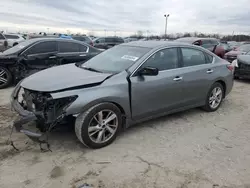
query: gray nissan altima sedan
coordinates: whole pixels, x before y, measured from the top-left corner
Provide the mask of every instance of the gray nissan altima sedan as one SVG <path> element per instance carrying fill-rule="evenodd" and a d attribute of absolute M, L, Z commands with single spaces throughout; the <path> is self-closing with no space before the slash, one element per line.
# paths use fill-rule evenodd
<path fill-rule="evenodd" d="M 233 84 L 233 74 L 234 68 L 231 64 L 215 55 L 211 52 L 203 48 L 197 46 L 175 42 L 157 41 L 139 41 L 122 44 L 114 47 L 96 56 L 83 64 L 71 64 L 50 68 L 32 75 L 20 82 L 13 91 L 11 98 L 12 107 L 20 116 L 14 123 L 15 128 L 19 131 L 25 134 L 34 140 L 44 143 L 46 134 L 52 130 L 56 126 L 60 126 L 66 119 L 75 117 L 75 132 L 79 140 L 88 147 L 95 148 L 101 148 L 113 142 L 120 131 L 136 123 L 172 113 L 185 110 L 190 108 L 201 107 L 205 110 L 210 112 L 218 109 L 226 95 L 232 90 Z M 30 122 L 34 122 L 34 127 L 30 128 Z M 32 128 L 36 128 L 34 132 Z"/>

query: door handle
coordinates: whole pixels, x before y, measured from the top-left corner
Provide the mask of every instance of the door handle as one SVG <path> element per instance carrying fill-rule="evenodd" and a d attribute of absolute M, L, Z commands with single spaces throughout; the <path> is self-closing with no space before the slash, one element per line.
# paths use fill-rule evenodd
<path fill-rule="evenodd" d="M 55 59 L 57 57 L 55 56 L 50 56 L 49 59 Z"/>
<path fill-rule="evenodd" d="M 84 57 L 88 55 L 85 54 L 81 54 L 78 56 Z"/>
<path fill-rule="evenodd" d="M 208 75 L 209 74 L 213 73 L 213 70 L 209 69 L 207 71 Z"/>
<path fill-rule="evenodd" d="M 177 76 L 179 77 L 176 77 L 172 80 L 176 81 L 179 81 L 183 79 L 184 78 Z"/>

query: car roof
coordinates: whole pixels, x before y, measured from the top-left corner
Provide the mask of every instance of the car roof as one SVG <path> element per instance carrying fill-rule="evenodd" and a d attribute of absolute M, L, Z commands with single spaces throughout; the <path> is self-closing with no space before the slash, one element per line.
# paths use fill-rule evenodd
<path fill-rule="evenodd" d="M 123 46 L 130 46 L 137 47 L 152 48 L 152 49 L 155 48 L 175 46 L 194 46 L 192 45 L 183 43 L 183 42 L 167 41 L 134 41 L 132 42 L 120 44 Z"/>
<path fill-rule="evenodd" d="M 72 39 L 60 38 L 31 38 L 33 39 L 29 39 L 25 41 L 31 41 L 33 43 L 41 41 L 57 41 L 72 42 L 81 44 L 85 44 L 83 45 L 90 47 L 87 43 L 80 41 Z"/>
<path fill-rule="evenodd" d="M 199 37 L 181 37 L 183 38 L 176 39 L 176 41 L 192 43 L 198 40 L 205 40 L 203 39 L 212 40 L 219 40 L 215 38 L 207 38 L 203 37 L 205 38 Z"/>

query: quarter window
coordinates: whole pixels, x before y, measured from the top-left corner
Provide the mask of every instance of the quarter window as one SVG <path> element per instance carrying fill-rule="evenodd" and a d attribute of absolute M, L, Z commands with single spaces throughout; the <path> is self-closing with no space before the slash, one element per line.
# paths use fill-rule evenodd
<path fill-rule="evenodd" d="M 159 71 L 168 70 L 178 68 L 178 55 L 177 48 L 167 48 L 169 49 L 164 49 L 157 52 L 150 57 L 142 66 L 142 68 L 147 67 L 151 67 L 158 68 Z"/>
<path fill-rule="evenodd" d="M 25 52 L 25 54 L 29 55 L 32 54 L 48 53 L 52 52 L 56 52 L 57 50 L 56 41 L 47 41 L 45 42 L 41 42 L 37 44 L 36 44 Z"/>
<path fill-rule="evenodd" d="M 189 48 L 181 48 L 182 52 L 183 60 L 183 67 L 186 67 L 199 65 L 206 64 L 206 60 L 205 56 L 203 52 L 195 49 Z"/>

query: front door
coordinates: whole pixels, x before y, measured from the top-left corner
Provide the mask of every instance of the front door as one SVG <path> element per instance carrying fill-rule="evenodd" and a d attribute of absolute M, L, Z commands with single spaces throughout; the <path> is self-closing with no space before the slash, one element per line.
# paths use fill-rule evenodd
<path fill-rule="evenodd" d="M 26 67 L 26 69 L 31 71 L 32 73 L 37 71 L 42 70 L 46 68 L 51 67 L 58 64 L 57 53 L 57 42 L 55 41 L 43 41 L 45 42 L 40 42 L 30 47 L 30 48 L 23 52 L 24 53 L 20 56 L 23 56 L 24 63 Z"/>
<path fill-rule="evenodd" d="M 131 91 L 132 117 L 135 119 L 145 118 L 152 115 L 159 113 L 164 112 L 177 108 L 182 97 L 181 90 L 183 82 L 179 74 L 179 52 L 177 48 L 168 48 L 155 52 L 138 70 L 144 67 L 151 67 L 158 68 L 159 74 L 155 76 L 133 76 L 130 78 L 131 82 Z"/>

